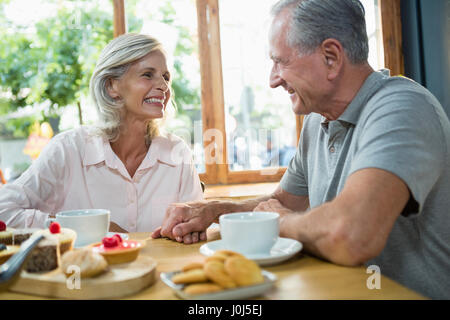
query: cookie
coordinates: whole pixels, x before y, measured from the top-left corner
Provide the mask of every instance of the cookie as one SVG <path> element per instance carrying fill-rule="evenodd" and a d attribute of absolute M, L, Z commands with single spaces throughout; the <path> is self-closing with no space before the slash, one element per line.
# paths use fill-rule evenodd
<path fill-rule="evenodd" d="M 227 258 L 227 256 L 221 255 L 214 255 L 210 256 L 205 259 L 205 263 L 212 261 L 214 261 L 224 263 Z"/>
<path fill-rule="evenodd" d="M 184 272 L 195 269 L 203 269 L 203 263 L 197 262 L 192 262 L 194 263 L 190 263 L 184 266 L 181 270 Z"/>
<path fill-rule="evenodd" d="M 212 260 L 207 262 L 206 262 L 203 269 L 207 278 L 224 288 L 228 289 L 230 288 L 234 288 L 237 286 L 233 279 L 226 273 L 223 262 Z"/>
<path fill-rule="evenodd" d="M 210 261 L 214 261 L 212 260 L 220 261 L 224 263 L 226 259 L 232 256 L 234 256 L 245 257 L 239 253 L 229 250 L 218 250 L 211 256 L 206 258 L 205 262 Z"/>
<path fill-rule="evenodd" d="M 186 294 L 193 294 L 191 295 L 199 294 L 203 294 L 215 292 L 223 290 L 224 289 L 220 286 L 214 283 L 197 283 L 188 285 L 183 289 Z"/>
<path fill-rule="evenodd" d="M 224 266 L 225 270 L 230 276 L 233 280 L 238 286 L 243 286 L 252 285 L 264 282 L 264 278 L 261 271 L 260 267 L 254 261 L 241 257 L 237 256 L 233 256 L 226 259 Z"/>
<path fill-rule="evenodd" d="M 243 255 L 237 252 L 229 250 L 223 249 L 221 250 L 219 250 L 215 251 L 214 255 L 223 255 L 227 257 L 233 256 L 237 256 L 244 257 Z"/>
<path fill-rule="evenodd" d="M 205 282 L 208 280 L 203 269 L 193 269 L 188 271 L 177 274 L 172 277 L 172 281 L 177 284 L 183 284 L 199 282 Z"/>

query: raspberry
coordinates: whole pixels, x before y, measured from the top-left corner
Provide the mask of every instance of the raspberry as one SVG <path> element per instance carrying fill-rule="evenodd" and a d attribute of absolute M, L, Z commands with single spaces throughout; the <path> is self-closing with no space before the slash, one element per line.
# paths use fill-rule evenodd
<path fill-rule="evenodd" d="M 115 238 L 114 236 L 112 237 L 104 237 L 102 240 L 103 245 L 107 248 L 111 248 L 115 247 L 119 245 L 119 241 L 116 236 Z"/>
<path fill-rule="evenodd" d="M 118 234 L 115 234 L 112 236 L 117 238 L 119 243 L 122 243 L 123 241 L 122 237 Z"/>
<path fill-rule="evenodd" d="M 59 223 L 57 222 L 52 222 L 49 227 L 50 232 L 53 234 L 55 234 L 60 233 L 61 229 L 61 227 Z"/>
<path fill-rule="evenodd" d="M 0 232 L 3 231 L 7 230 L 6 229 L 6 223 L 2 221 L 0 221 Z"/>

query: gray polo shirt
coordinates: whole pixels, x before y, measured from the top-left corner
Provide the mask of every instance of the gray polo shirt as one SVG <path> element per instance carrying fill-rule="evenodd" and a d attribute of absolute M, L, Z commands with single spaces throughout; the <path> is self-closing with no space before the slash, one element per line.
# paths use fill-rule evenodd
<path fill-rule="evenodd" d="M 365 168 L 380 168 L 395 174 L 407 184 L 412 196 L 395 224 L 384 249 L 380 255 L 366 264 L 379 266 L 381 273 L 420 293 L 432 298 L 450 298 L 450 123 L 441 105 L 428 90 L 411 80 L 401 77 L 390 77 L 388 69 L 371 73 L 354 99 L 337 120 L 328 122 L 324 117 L 315 113 L 306 116 L 297 152 L 280 183 L 283 190 L 296 195 L 308 195 L 311 209 L 332 200 L 341 192 L 347 179 L 352 173 Z"/>

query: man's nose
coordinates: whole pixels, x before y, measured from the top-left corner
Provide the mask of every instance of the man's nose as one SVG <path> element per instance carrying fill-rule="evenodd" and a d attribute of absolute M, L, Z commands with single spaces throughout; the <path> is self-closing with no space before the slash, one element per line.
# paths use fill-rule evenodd
<path fill-rule="evenodd" d="M 284 80 L 280 77 L 279 73 L 275 66 L 273 66 L 272 70 L 271 70 L 269 82 L 271 88 L 276 88 L 282 84 Z"/>

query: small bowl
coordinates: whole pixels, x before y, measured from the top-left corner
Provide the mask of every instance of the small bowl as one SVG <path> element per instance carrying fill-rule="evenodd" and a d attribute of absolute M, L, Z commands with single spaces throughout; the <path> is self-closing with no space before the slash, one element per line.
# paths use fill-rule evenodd
<path fill-rule="evenodd" d="M 91 246 L 93 251 L 98 253 L 102 255 L 110 265 L 131 262 L 137 259 L 140 251 L 145 245 L 144 241 L 130 240 L 124 240 L 119 246 L 111 248 L 105 248 L 102 242 L 96 243 Z"/>

